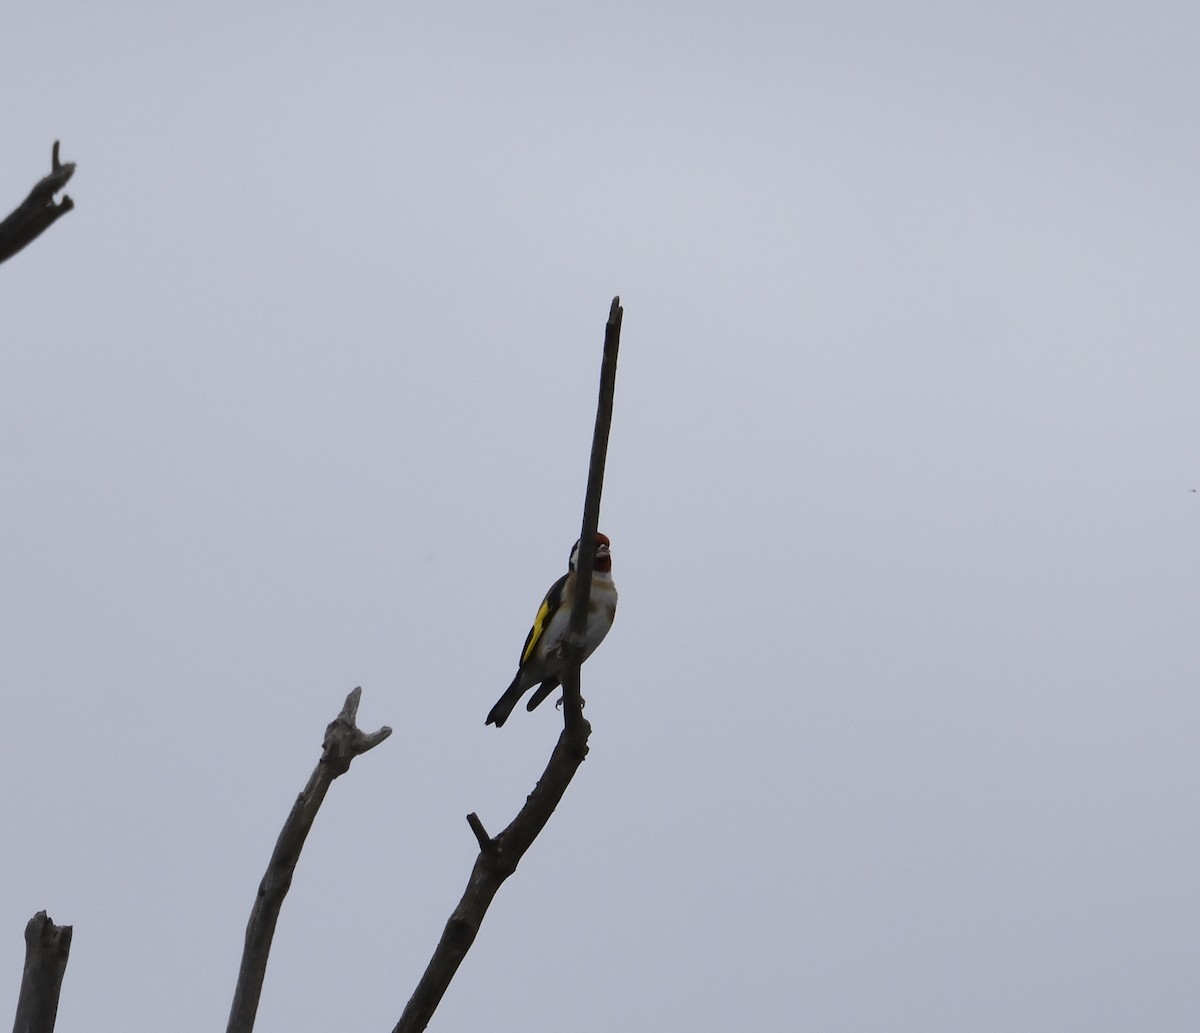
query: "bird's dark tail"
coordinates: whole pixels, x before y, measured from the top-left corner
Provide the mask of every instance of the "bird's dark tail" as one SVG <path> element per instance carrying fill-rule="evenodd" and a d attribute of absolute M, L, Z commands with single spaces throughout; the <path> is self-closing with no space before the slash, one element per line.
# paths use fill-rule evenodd
<path fill-rule="evenodd" d="M 491 710 L 486 718 L 485 725 L 493 724 L 499 728 L 503 725 L 519 701 L 525 690 L 520 686 L 520 676 L 519 672 L 513 681 Z"/>
<path fill-rule="evenodd" d="M 561 684 L 560 680 L 556 678 L 544 680 L 527 702 L 527 710 L 531 711 L 535 708 Z"/>

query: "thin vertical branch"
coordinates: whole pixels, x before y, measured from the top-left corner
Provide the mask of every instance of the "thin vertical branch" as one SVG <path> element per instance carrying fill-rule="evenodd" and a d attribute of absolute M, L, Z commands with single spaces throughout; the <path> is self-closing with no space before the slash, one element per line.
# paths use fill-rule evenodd
<path fill-rule="evenodd" d="M 44 910 L 32 917 L 25 928 L 26 955 L 14 1026 L 14 1033 L 53 1033 L 62 983 L 69 956 L 73 930 L 71 926 L 56 926 Z"/>
<path fill-rule="evenodd" d="M 364 733 L 355 724 L 362 688 L 356 688 L 348 695 L 339 716 L 327 726 L 321 758 L 286 820 L 259 888 L 246 929 L 244 949 L 226 1033 L 249 1033 L 253 1028 L 274 933 L 284 898 L 288 892 L 300 853 L 320 807 L 333 780 L 347 771 L 353 758 L 373 748 L 390 736 L 392 730 L 386 726 L 373 733 Z"/>
<path fill-rule="evenodd" d="M 613 297 L 606 327 L 598 400 L 576 571 L 576 589 L 564 651 L 563 700 L 564 728 L 569 738 L 579 742 L 583 726 L 580 672 L 586 640 L 586 619 L 591 585 L 600 507 L 614 399 L 617 362 L 623 313 L 619 297 Z"/>
<path fill-rule="evenodd" d="M 564 727 L 541 778 L 510 825 L 491 840 L 475 813 L 467 820 L 481 848 L 462 897 L 450 917 L 432 957 L 392 1033 L 419 1033 L 425 1029 L 475 939 L 492 900 L 548 821 L 587 754 L 590 725 L 582 716 L 579 682 L 586 605 L 590 582 L 614 393 L 616 363 L 622 315 L 619 299 L 614 297 L 606 329 L 600 392 L 584 510 L 582 542 L 577 567 L 577 592 L 569 634 L 574 652 L 568 654 L 564 683 Z M 569 678 L 573 680 L 573 699 L 567 686 Z"/>

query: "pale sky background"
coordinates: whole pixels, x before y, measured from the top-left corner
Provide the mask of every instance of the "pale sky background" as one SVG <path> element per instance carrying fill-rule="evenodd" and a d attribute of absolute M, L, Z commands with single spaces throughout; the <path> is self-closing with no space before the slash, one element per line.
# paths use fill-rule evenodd
<path fill-rule="evenodd" d="M 76 929 L 58 1020 L 62 1033 L 223 1030 L 251 902 L 281 824 L 347 691 L 364 686 L 360 724 L 396 733 L 335 784 L 310 838 L 278 928 L 257 1029 L 293 1033 L 390 1031 L 420 974 L 476 856 L 467 812 L 498 831 L 533 788 L 562 723 L 552 705 L 485 729 L 543 591 L 562 571 L 579 526 L 604 322 L 614 293 L 627 308 L 603 515 L 622 601 L 614 632 L 583 671 L 592 752 L 550 825 L 501 892 L 431 1028 L 441 1030 L 809 1030 L 821 1033 L 1192 1033 L 1200 1027 L 1200 858 L 1196 623 L 1200 612 L 1200 127 L 1200 8 L 1193 3 L 605 4 L 21 3 L 0 8 L 0 207 L 9 211 L 48 169 L 52 140 L 76 163 L 75 210 L 0 271 L 0 649 L 6 746 L 0 753 L 0 984 L 15 1007 L 26 920 L 40 908 Z"/>

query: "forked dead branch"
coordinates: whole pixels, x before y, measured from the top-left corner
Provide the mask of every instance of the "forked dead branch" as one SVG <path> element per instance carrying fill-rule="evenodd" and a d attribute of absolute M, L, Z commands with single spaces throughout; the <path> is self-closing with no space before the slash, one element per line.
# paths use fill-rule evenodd
<path fill-rule="evenodd" d="M 243 953 L 226 1033 L 249 1033 L 253 1029 L 274 932 L 283 901 L 290 887 L 299 856 L 317 813 L 333 781 L 348 770 L 353 759 L 377 746 L 391 735 L 392 728 L 385 726 L 373 733 L 364 733 L 355 724 L 361 693 L 360 686 L 349 693 L 340 713 L 327 727 L 321 757 L 307 784 L 298 797 L 282 829 L 257 894 L 247 926 Z"/>
<path fill-rule="evenodd" d="M 52 171 L 35 185 L 25 200 L 6 218 L 0 224 L 0 263 L 9 258 L 35 239 L 58 219 L 74 208 L 74 202 L 65 193 L 60 201 L 56 202 L 54 195 L 65 187 L 75 171 L 75 162 L 62 163 L 59 158 L 59 142 L 55 141 L 52 148 Z"/>

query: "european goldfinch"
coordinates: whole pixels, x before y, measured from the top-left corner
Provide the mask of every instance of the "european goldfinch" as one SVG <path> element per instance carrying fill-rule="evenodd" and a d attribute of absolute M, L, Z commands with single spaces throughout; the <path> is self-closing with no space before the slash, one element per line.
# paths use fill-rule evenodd
<path fill-rule="evenodd" d="M 553 584 L 542 601 L 523 647 L 518 671 L 511 684 L 488 714 L 485 724 L 503 725 L 523 694 L 534 686 L 538 686 L 526 705 L 530 712 L 561 684 L 562 664 L 561 648 L 567 635 L 576 582 L 576 568 L 580 545 L 578 540 L 573 547 L 569 561 L 569 571 Z M 586 625 L 586 641 L 583 656 L 584 661 L 593 653 L 607 634 L 614 620 L 617 595 L 611 572 L 610 540 L 598 532 Z"/>

